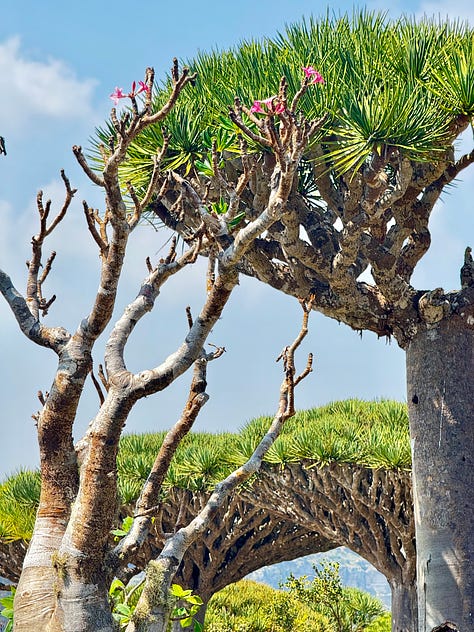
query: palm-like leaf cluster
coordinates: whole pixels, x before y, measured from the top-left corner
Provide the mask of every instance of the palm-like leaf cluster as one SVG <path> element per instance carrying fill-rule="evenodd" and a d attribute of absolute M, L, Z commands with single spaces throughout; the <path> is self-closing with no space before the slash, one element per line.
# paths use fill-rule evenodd
<path fill-rule="evenodd" d="M 36 516 L 36 510 L 39 502 L 40 492 L 40 477 L 38 472 L 21 471 L 6 480 L 0 487 L 0 539 L 4 541 L 27 540 L 31 537 Z"/>
<path fill-rule="evenodd" d="M 410 469 L 411 459 L 408 431 L 408 416 L 406 406 L 400 403 L 387 400 L 379 402 L 365 402 L 357 400 L 347 400 L 342 402 L 336 402 L 323 407 L 297 413 L 285 426 L 280 436 L 269 451 L 265 459 L 268 463 L 283 465 L 287 463 L 305 461 L 309 467 L 320 467 L 332 462 L 343 463 L 355 463 L 374 468 L 391 468 Z M 252 447 L 262 434 L 262 420 L 258 419 L 249 423 L 236 438 L 236 447 L 230 452 L 235 464 L 240 464 L 250 456 Z"/>
<path fill-rule="evenodd" d="M 194 86 L 181 95 L 179 105 L 166 120 L 167 132 L 170 136 L 169 150 L 162 168 L 200 173 L 199 165 L 205 162 L 212 139 L 216 139 L 219 152 L 237 152 L 239 131 L 227 116 L 236 96 L 249 107 L 255 99 L 263 99 L 277 93 L 280 77 L 286 76 L 290 98 L 298 91 L 303 77 L 302 67 L 310 64 L 318 69 L 325 79 L 324 86 L 310 87 L 298 105 L 309 120 L 328 114 L 325 125 L 315 141 L 323 147 L 325 166 L 337 172 L 356 172 L 374 153 L 379 154 L 390 148 L 400 148 L 407 157 L 417 160 L 430 159 L 453 141 L 452 123 L 460 116 L 472 116 L 474 112 L 474 41 L 472 31 L 467 25 L 425 19 L 415 22 L 406 18 L 390 22 L 381 14 L 364 11 L 355 15 L 306 21 L 290 26 L 273 40 L 243 42 L 234 49 L 200 54 L 187 65 L 198 75 Z M 138 188 L 146 186 L 153 164 L 153 158 L 162 144 L 163 132 L 158 128 L 148 128 L 130 148 L 129 157 L 122 168 L 123 180 L 129 180 Z M 93 144 L 106 143 L 113 134 L 109 125 L 99 131 Z M 166 82 L 156 97 L 157 105 L 162 102 L 169 88 Z M 261 152 L 263 148 L 250 141 L 249 151 Z"/>

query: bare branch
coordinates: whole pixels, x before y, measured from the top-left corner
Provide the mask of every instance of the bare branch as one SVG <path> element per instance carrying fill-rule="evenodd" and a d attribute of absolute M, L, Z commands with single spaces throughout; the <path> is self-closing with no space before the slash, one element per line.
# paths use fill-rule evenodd
<path fill-rule="evenodd" d="M 169 137 L 167 134 L 163 134 L 163 144 L 159 153 L 154 157 L 153 161 L 154 165 L 152 174 L 148 184 L 147 190 L 143 198 L 137 206 L 137 205 L 134 199 L 136 211 L 130 224 L 131 230 L 135 227 L 139 220 L 144 209 L 146 209 L 157 189 L 160 182 L 160 178 L 161 174 L 160 169 L 162 159 L 167 151 L 169 143 Z M 169 183 L 169 179 L 165 178 L 162 183 L 161 189 L 158 194 L 158 199 L 160 199 L 165 193 Z"/>
<path fill-rule="evenodd" d="M 103 178 L 97 174 L 94 170 L 91 169 L 82 151 L 82 147 L 75 145 L 71 148 L 79 164 L 82 168 L 85 173 L 93 183 L 100 187 L 104 187 L 105 185 Z"/>
<path fill-rule="evenodd" d="M 241 104 L 239 99 L 236 96 L 234 103 L 234 109 L 229 110 L 229 116 L 233 123 L 239 127 L 243 133 L 254 141 L 265 147 L 271 147 L 271 141 L 268 139 L 252 131 L 244 122 L 242 118 L 242 111 L 244 111 L 247 115 L 258 127 L 262 123 L 246 108 Z"/>
<path fill-rule="evenodd" d="M 39 302 L 39 308 L 42 312 L 42 316 L 46 316 L 48 313 L 50 307 L 54 302 L 57 298 L 55 294 L 53 294 L 51 298 L 49 300 L 45 300 L 42 296 Z"/>
<path fill-rule="evenodd" d="M 43 272 L 39 280 L 39 286 L 41 287 L 48 275 L 51 270 L 52 264 L 56 256 L 56 252 L 54 250 L 49 257 L 44 267 Z"/>
<path fill-rule="evenodd" d="M 176 57 L 173 61 L 172 75 L 173 85 L 172 91 L 166 103 L 159 111 L 152 115 L 149 115 L 143 118 L 147 125 L 158 122 L 165 118 L 176 102 L 180 93 L 187 84 L 195 81 L 197 74 L 195 73 L 189 76 L 189 69 L 185 67 L 179 76 L 179 69 Z"/>
<path fill-rule="evenodd" d="M 193 320 L 190 306 L 187 306 L 185 311 L 186 311 L 187 320 L 189 329 L 191 329 L 193 325 Z"/>
<path fill-rule="evenodd" d="M 299 102 L 303 95 L 307 92 L 310 80 L 307 76 L 302 82 L 300 87 L 293 98 L 290 108 L 291 113 L 295 113 Z"/>
<path fill-rule="evenodd" d="M 105 399 L 105 398 L 99 383 L 97 379 L 94 374 L 93 369 L 91 369 L 90 375 L 99 398 L 100 407 L 104 403 Z"/>
<path fill-rule="evenodd" d="M 61 170 L 61 177 L 64 183 L 66 191 L 66 196 L 62 208 L 48 228 L 47 229 L 45 225 L 45 230 L 43 238 L 50 234 L 63 219 L 69 207 L 73 197 L 77 191 L 77 189 L 73 189 L 71 188 L 69 180 L 65 174 L 64 170 Z M 48 208 L 47 212 L 45 215 L 45 220 L 49 212 L 50 202 L 49 200 L 47 204 Z"/>
<path fill-rule="evenodd" d="M 37 344 L 52 349 L 58 353 L 64 346 L 71 337 L 66 330 L 62 328 L 52 328 L 44 327 L 32 313 L 25 298 L 17 291 L 8 275 L 0 269 L 0 291 L 4 297 L 13 313 L 21 330 L 25 336 Z"/>
<path fill-rule="evenodd" d="M 230 495 L 241 484 L 248 480 L 260 468 L 264 458 L 270 448 L 278 437 L 284 424 L 294 413 L 293 399 L 294 391 L 293 375 L 289 376 L 287 371 L 280 390 L 280 401 L 278 409 L 268 430 L 251 456 L 244 465 L 235 470 L 222 481 L 216 485 L 205 506 L 187 525 L 180 528 L 167 539 L 162 551 L 155 562 L 162 565 L 162 570 L 166 571 L 163 576 L 163 581 L 165 585 L 160 587 L 165 593 L 171 583 L 185 552 L 198 537 L 209 528 L 210 523 Z M 138 605 L 140 607 L 141 601 L 148 599 L 149 584 L 147 580 Z M 300 333 L 294 343 L 287 348 L 293 350 L 298 347 L 304 334 Z M 133 623 L 127 628 L 133 632 L 136 628 Z M 138 544 L 138 532 L 133 536 Z M 137 518 L 134 523 L 139 524 Z M 290 364 L 294 363 L 291 357 Z M 306 311 L 303 316 L 307 317 Z"/>
<path fill-rule="evenodd" d="M 151 516 L 159 511 L 159 496 L 172 459 L 180 442 L 190 431 L 199 413 L 209 397 L 205 391 L 207 384 L 206 376 L 208 359 L 203 349 L 199 358 L 195 361 L 192 380 L 186 404 L 180 418 L 166 436 L 159 450 L 135 507 L 133 524 L 128 534 L 124 537 L 111 554 L 112 563 L 116 563 L 120 559 L 122 563 L 135 550 L 140 547 L 149 531 L 151 524 Z M 192 319 L 189 308 L 187 308 L 188 320 L 192 324 Z"/>
<path fill-rule="evenodd" d="M 106 257 L 108 249 L 107 236 L 105 228 L 107 223 L 101 219 L 98 212 L 88 206 L 87 202 L 84 199 L 83 203 L 83 207 L 89 231 L 99 247 L 101 257 Z M 100 235 L 96 228 L 96 222 L 99 226 L 100 230 Z"/>
<path fill-rule="evenodd" d="M 135 300 L 129 304 L 122 316 L 118 319 L 110 335 L 105 354 L 105 364 L 110 382 L 115 374 L 126 372 L 124 357 L 124 349 L 130 335 L 141 318 L 152 309 L 161 287 L 169 278 L 189 263 L 194 262 L 196 254 L 193 248 L 189 249 L 177 260 L 173 260 L 174 245 L 172 244 L 167 260 L 162 261 L 144 281 Z M 141 377 L 135 376 L 136 387 L 138 391 L 144 380 L 147 384 L 150 380 L 150 371 L 140 373 Z M 146 395 L 144 391 L 142 396 Z"/>

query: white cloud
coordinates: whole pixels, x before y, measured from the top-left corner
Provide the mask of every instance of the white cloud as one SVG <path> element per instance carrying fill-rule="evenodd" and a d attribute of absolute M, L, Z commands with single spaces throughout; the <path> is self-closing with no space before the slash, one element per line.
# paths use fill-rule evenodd
<path fill-rule="evenodd" d="M 21 41 L 19 37 L 13 37 L 0 44 L 0 93 L 3 97 L 0 101 L 0 121 L 2 121 L 2 134 L 23 128 L 39 117 L 54 119 L 79 119 L 90 118 L 92 113 L 91 101 L 93 90 L 97 82 L 92 79 L 79 80 L 73 70 L 60 60 L 52 59 L 45 61 L 36 61 L 28 58 L 21 50 Z"/>

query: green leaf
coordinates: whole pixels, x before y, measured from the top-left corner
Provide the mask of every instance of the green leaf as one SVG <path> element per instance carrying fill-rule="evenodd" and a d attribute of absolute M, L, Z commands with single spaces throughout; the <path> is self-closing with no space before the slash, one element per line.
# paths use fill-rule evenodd
<path fill-rule="evenodd" d="M 128 516 L 122 521 L 122 525 L 121 528 L 115 529 L 110 532 L 118 539 L 119 537 L 123 537 L 128 534 L 130 530 L 133 523 L 133 518 L 134 517 Z"/>
<path fill-rule="evenodd" d="M 180 620 L 180 624 L 183 628 L 187 627 L 193 623 L 193 618 L 191 617 L 187 617 Z"/>
<path fill-rule="evenodd" d="M 218 214 L 223 214 L 227 212 L 228 208 L 228 203 L 222 198 L 221 198 L 216 202 L 212 203 L 211 206 L 212 211 L 213 211 Z"/>
<path fill-rule="evenodd" d="M 215 176 L 214 175 L 214 171 L 212 165 L 207 159 L 203 161 L 199 160 L 196 160 L 194 164 L 199 174 L 209 177 Z"/>
<path fill-rule="evenodd" d="M 199 606 L 203 605 L 203 600 L 197 595 L 191 595 L 187 597 L 186 596 L 186 600 L 189 604 L 193 604 Z"/>
<path fill-rule="evenodd" d="M 132 614 L 132 610 L 130 606 L 124 603 L 121 603 L 116 605 L 115 610 L 119 614 L 128 616 Z"/>
<path fill-rule="evenodd" d="M 192 594 L 192 590 L 184 590 L 180 585 L 176 584 L 172 584 L 170 590 L 171 594 L 176 597 L 180 599 L 184 599 L 188 597 Z"/>
<path fill-rule="evenodd" d="M 115 578 L 112 582 L 110 587 L 109 590 L 109 595 L 113 596 L 115 594 L 119 592 L 124 592 L 125 590 L 125 586 L 123 582 L 119 579 Z"/>
<path fill-rule="evenodd" d="M 245 212 L 240 212 L 242 213 L 237 214 L 233 219 L 228 222 L 227 223 L 230 229 L 235 227 L 245 218 L 246 214 Z"/>

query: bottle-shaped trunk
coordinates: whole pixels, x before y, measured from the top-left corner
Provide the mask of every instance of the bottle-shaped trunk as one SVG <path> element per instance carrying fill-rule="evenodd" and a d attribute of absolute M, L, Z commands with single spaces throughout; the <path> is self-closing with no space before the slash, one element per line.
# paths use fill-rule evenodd
<path fill-rule="evenodd" d="M 474 630 L 474 562 L 473 558 L 474 538 L 474 390 L 473 386 L 474 366 L 474 330 L 471 324 L 460 316 L 451 316 L 431 328 L 416 335 L 407 349 L 408 398 L 413 465 L 413 488 L 417 553 L 417 573 L 420 632 L 429 632 L 446 621 L 453 621 L 460 630 Z"/>
<path fill-rule="evenodd" d="M 418 632 L 418 620 L 416 583 L 404 581 L 396 582 L 390 581 L 392 597 L 391 609 L 392 619 L 392 632 Z"/>

